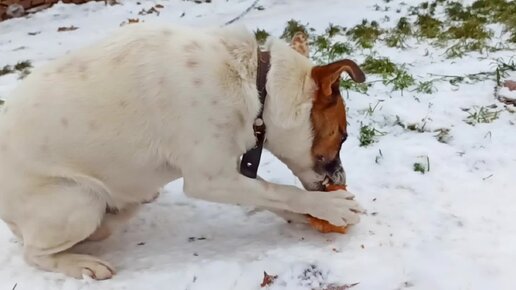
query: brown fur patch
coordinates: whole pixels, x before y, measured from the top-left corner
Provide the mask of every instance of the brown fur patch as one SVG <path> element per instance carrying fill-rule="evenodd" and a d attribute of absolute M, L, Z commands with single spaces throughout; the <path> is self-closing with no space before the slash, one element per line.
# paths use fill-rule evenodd
<path fill-rule="evenodd" d="M 312 145 L 312 155 L 315 161 L 322 162 L 329 162 L 337 157 L 342 143 L 345 139 L 347 135 L 347 123 L 346 108 L 342 97 L 338 89 L 338 82 L 335 82 L 331 96 L 323 96 L 322 90 L 318 90 L 317 95 L 313 103 L 311 114 L 311 118 L 314 135 L 314 139 Z"/>
<path fill-rule="evenodd" d="M 340 74 L 344 71 L 348 72 L 355 82 L 365 82 L 365 76 L 358 66 L 352 60 L 342 60 L 327 65 L 313 67 L 311 74 L 312 78 L 318 87 L 314 96 L 311 114 L 311 120 L 314 133 L 314 138 L 312 146 L 312 156 L 315 163 L 323 164 L 332 161 L 337 158 L 342 144 L 347 137 L 347 120 L 345 103 L 340 93 Z"/>

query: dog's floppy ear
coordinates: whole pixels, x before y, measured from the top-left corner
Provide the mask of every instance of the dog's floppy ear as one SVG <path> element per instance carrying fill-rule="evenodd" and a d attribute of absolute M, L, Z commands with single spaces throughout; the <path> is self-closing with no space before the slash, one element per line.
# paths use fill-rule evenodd
<path fill-rule="evenodd" d="M 291 42 L 290 46 L 295 50 L 302 55 L 306 57 L 309 57 L 309 53 L 308 38 L 306 34 L 300 31 L 295 33 L 291 41 Z"/>
<path fill-rule="evenodd" d="M 346 71 L 353 80 L 358 83 L 363 83 L 365 80 L 365 76 L 363 72 L 355 62 L 348 59 L 344 59 L 325 65 L 312 67 L 311 76 L 318 86 L 323 96 L 327 97 L 332 95 L 332 86 L 334 82 L 338 80 L 342 72 Z"/>

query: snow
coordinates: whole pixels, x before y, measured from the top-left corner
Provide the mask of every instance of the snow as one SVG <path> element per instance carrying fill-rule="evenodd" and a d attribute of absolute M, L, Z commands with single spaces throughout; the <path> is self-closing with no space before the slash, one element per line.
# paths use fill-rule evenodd
<path fill-rule="evenodd" d="M 346 235 L 330 234 L 322 235 L 304 226 L 287 224 L 272 214 L 234 206 L 210 203 L 185 197 L 182 191 L 182 181 L 171 182 L 156 202 L 144 206 L 141 213 L 120 232 L 103 242 L 79 245 L 78 251 L 93 253 L 111 262 L 119 272 L 113 279 L 101 282 L 68 278 L 60 274 L 42 272 L 24 264 L 21 246 L 4 224 L 0 223 L 0 276 L 2 289 L 210 289 L 259 289 L 264 271 L 279 278 L 268 289 L 323 289 L 333 283 L 337 285 L 360 283 L 350 289 L 448 289 L 453 290 L 492 289 L 503 290 L 516 289 L 515 265 L 516 257 L 516 192 L 514 181 L 516 171 L 515 132 L 516 114 L 504 109 L 493 97 L 494 81 L 482 81 L 455 87 L 445 81 L 436 83 L 437 91 L 429 95 L 406 91 L 402 95 L 379 83 L 375 84 L 367 95 L 351 92 L 346 100 L 349 111 L 349 137 L 340 154 L 347 171 L 349 188 L 369 213 Z M 165 1 L 123 1 L 123 5 L 106 6 L 101 2 L 77 6 L 60 4 L 27 18 L 14 19 L 0 23 L 0 66 L 30 59 L 35 67 L 70 51 L 106 36 L 128 18 L 191 25 L 221 25 L 248 7 L 253 0 L 215 1 L 209 5 L 176 0 Z M 238 22 L 253 29 L 259 27 L 279 36 L 287 20 L 294 18 L 321 30 L 331 23 L 350 27 L 363 19 L 376 20 L 389 28 L 399 17 L 394 10 L 405 5 L 377 0 L 357 1 L 264 0 L 259 2 L 266 10 L 254 10 Z M 432 78 L 430 74 L 460 75 L 493 69 L 494 60 L 501 58 L 508 59 L 514 55 L 514 48 L 493 53 L 486 57 L 471 53 L 462 58 L 450 60 L 443 57 L 444 50 L 411 40 L 407 50 L 388 48 L 378 44 L 375 51 L 399 64 L 405 64 L 418 81 Z M 264 178 L 276 183 L 300 185 L 296 178 L 274 157 L 265 151 L 259 172 Z M 472 126 L 463 121 L 469 114 L 462 109 L 497 104 L 500 115 L 494 122 Z M 361 123 L 372 124 L 385 134 L 369 147 L 359 147 L 358 135 Z M 15 74 L 0 77 L 0 98 L 6 98 L 19 81 Z M 404 124 L 427 122 L 423 133 L 404 130 L 395 124 L 397 115 Z M 438 142 L 433 129 L 450 128 L 451 141 L 446 144 Z M 137 15 L 142 8 L 149 8 L 158 3 L 164 5 L 159 14 Z M 426 165 L 428 156 L 431 170 L 425 174 L 413 171 L 415 161 Z M 75 31 L 57 32 L 58 27 L 72 25 L 79 27 Z M 349 57 L 361 62 L 369 52 L 365 51 Z M 374 10 L 373 4 L 393 7 L 387 12 Z M 373 107 L 381 100 L 372 116 L 365 113 L 369 106 Z M 385 15 L 391 16 L 391 22 L 381 22 Z M 515 94 L 503 88 L 501 94 Z M 32 36 L 28 32 L 41 32 Z"/>

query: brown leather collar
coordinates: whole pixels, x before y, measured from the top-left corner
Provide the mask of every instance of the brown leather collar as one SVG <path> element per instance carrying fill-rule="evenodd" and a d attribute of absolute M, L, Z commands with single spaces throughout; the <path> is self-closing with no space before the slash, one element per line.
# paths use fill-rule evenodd
<path fill-rule="evenodd" d="M 253 126 L 254 134 L 256 137 L 256 145 L 242 156 L 242 159 L 240 165 L 240 173 L 250 178 L 256 178 L 264 142 L 265 141 L 266 127 L 263 118 L 264 105 L 267 94 L 266 88 L 267 76 L 270 66 L 270 52 L 263 52 L 258 49 L 258 60 L 256 84 L 259 96 L 261 107 Z"/>

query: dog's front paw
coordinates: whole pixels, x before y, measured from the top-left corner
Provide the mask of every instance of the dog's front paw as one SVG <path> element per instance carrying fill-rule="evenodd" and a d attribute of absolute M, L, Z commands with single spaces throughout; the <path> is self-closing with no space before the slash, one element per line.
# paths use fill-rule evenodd
<path fill-rule="evenodd" d="M 288 223 L 297 224 L 308 224 L 309 222 L 306 216 L 306 215 L 283 210 L 274 210 L 268 209 L 272 212 L 283 219 Z"/>
<path fill-rule="evenodd" d="M 151 194 L 145 198 L 142 202 L 142 204 L 146 204 L 151 203 L 157 199 L 160 195 L 160 191 L 158 191 L 156 192 Z"/>
<path fill-rule="evenodd" d="M 317 218 L 325 220 L 336 226 L 344 226 L 356 224 L 360 221 L 360 215 L 365 211 L 354 199 L 354 195 L 348 191 L 338 190 L 339 191 L 321 192 L 309 192 L 301 202 L 300 200 L 300 205 L 306 209 L 301 211 L 309 214 Z"/>

